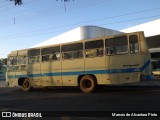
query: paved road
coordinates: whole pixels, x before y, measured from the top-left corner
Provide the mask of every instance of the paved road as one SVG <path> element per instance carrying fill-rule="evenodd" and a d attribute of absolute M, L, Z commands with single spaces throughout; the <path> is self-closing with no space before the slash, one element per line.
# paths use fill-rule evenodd
<path fill-rule="evenodd" d="M 110 111 L 114 112 L 118 111 L 127 112 L 141 111 L 145 112 L 150 111 L 148 112 L 160 111 L 160 81 L 146 81 L 148 82 L 137 83 L 132 85 L 118 86 L 109 86 L 102 88 L 104 89 L 98 90 L 92 94 L 85 94 L 80 91 L 79 88 L 53 88 L 47 89 L 41 88 L 37 88 L 30 92 L 23 92 L 18 88 L 9 88 L 4 86 L 0 87 L 0 111 L 49 111 L 53 112 L 54 111 L 70 111 L 76 114 L 81 114 L 79 111 L 86 111 L 85 115 L 86 114 L 90 114 L 94 116 L 83 116 L 79 118 L 70 116 L 70 114 L 65 117 L 62 116 L 54 119 L 61 120 L 87 120 L 92 119 L 101 120 L 105 120 L 104 116 L 96 118 L 96 113 L 100 114 L 104 112 L 106 115 L 111 113 L 105 111 Z M 153 119 L 151 120 L 158 119 L 155 117 L 150 118 L 146 117 L 142 119 Z M 106 118 L 111 119 L 117 120 L 118 118 Z M 128 118 L 119 118 L 120 119 L 124 120 Z M 127 119 L 136 119 L 134 117 Z M 49 112 L 47 113 L 49 116 L 50 112 Z M 32 117 L 28 120 L 33 119 Z M 99 113 L 96 111 L 100 111 Z M 79 112 L 73 112 L 77 111 Z M 24 118 L 22 119 L 28 119 Z"/>
<path fill-rule="evenodd" d="M 0 87 L 5 87 L 6 85 L 6 84 L 5 80 L 0 80 Z"/>

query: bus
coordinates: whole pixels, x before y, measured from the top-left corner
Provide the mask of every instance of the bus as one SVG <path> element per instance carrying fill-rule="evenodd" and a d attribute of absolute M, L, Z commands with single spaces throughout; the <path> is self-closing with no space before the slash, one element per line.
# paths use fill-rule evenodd
<path fill-rule="evenodd" d="M 160 79 L 160 48 L 153 48 L 149 49 L 151 56 L 152 70 L 153 75 L 154 79 Z"/>
<path fill-rule="evenodd" d="M 56 87 L 61 86 L 72 86 L 79 87 L 85 93 L 93 93 L 98 86 L 122 84 L 138 82 L 142 79 L 148 79 L 151 74 L 151 64 L 149 51 L 146 42 L 143 32 L 134 32 L 132 33 L 128 33 L 111 36 L 105 36 L 103 37 L 84 40 L 80 40 L 78 41 L 52 45 L 21 50 L 13 51 L 8 54 L 8 58 L 7 73 L 6 73 L 8 85 L 12 87 L 15 86 L 20 86 L 23 91 L 30 91 L 33 87 L 38 86 L 52 86 Z"/>

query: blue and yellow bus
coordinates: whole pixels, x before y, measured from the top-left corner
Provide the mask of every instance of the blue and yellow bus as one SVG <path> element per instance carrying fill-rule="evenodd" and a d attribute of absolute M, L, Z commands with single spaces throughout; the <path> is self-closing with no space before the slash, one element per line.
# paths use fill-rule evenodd
<path fill-rule="evenodd" d="M 75 86 L 79 87 L 85 93 L 90 93 L 94 91 L 97 86 L 113 84 L 121 84 L 138 82 L 142 79 L 148 78 L 151 74 L 151 66 L 150 55 L 143 32 L 134 32 L 132 33 L 128 33 L 117 35 L 100 37 L 91 39 L 52 45 L 21 50 L 13 51 L 8 55 L 7 76 L 6 80 L 9 86 L 21 86 L 23 91 L 27 91 L 31 90 L 35 86 L 64 86 Z"/>

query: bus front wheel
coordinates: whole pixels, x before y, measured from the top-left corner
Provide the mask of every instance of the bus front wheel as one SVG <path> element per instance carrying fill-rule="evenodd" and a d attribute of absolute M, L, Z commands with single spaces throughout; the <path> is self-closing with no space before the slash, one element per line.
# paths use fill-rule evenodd
<path fill-rule="evenodd" d="M 96 85 L 96 81 L 95 78 L 90 75 L 86 75 L 82 77 L 80 81 L 80 89 L 85 93 L 90 93 L 94 92 L 95 89 L 97 84 Z"/>
<path fill-rule="evenodd" d="M 22 83 L 22 86 L 21 87 L 23 91 L 30 91 L 32 88 L 30 84 L 30 82 L 28 78 L 25 78 Z"/>

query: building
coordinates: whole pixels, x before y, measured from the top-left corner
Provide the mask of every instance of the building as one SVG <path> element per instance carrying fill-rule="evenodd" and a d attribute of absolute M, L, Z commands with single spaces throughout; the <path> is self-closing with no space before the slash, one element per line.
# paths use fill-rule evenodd
<path fill-rule="evenodd" d="M 127 33 L 131 32 L 140 31 L 144 31 L 144 32 L 147 42 L 149 48 L 160 48 L 160 19 L 159 19 L 145 23 L 135 26 L 125 29 L 119 31 Z"/>
<path fill-rule="evenodd" d="M 158 48 L 159 52 L 160 50 L 160 19 L 158 19 L 153 21 L 152 21 L 138 25 L 125 29 L 118 31 L 109 29 L 96 26 L 82 26 L 69 31 L 45 41 L 34 46 L 32 47 L 37 47 L 49 45 L 61 43 L 82 40 L 99 37 L 114 35 L 123 33 L 127 33 L 140 31 L 144 31 L 144 32 L 148 46 L 148 48 L 153 50 L 153 48 Z"/>
<path fill-rule="evenodd" d="M 147 42 L 149 48 L 160 48 L 160 19 L 159 19 L 152 21 L 135 26 L 125 29 L 118 31 L 110 29 L 100 27 L 96 26 L 82 26 L 69 31 L 52 38 L 36 45 L 32 47 L 36 47 L 49 45 L 62 43 L 75 41 L 88 39 L 98 37 L 108 36 L 113 35 L 124 33 L 135 32 L 140 31 L 144 31 L 144 32 Z"/>

